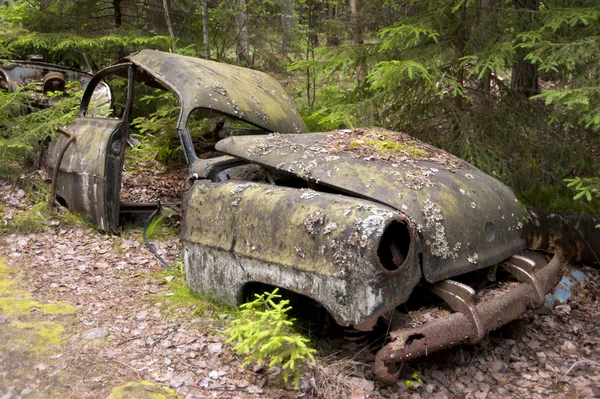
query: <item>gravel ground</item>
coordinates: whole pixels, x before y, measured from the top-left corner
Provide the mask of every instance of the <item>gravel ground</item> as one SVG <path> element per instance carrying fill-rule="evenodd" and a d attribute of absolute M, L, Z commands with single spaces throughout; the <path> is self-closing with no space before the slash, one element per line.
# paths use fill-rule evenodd
<path fill-rule="evenodd" d="M 479 345 L 456 347 L 404 365 L 399 382 L 391 387 L 381 387 L 373 379 L 369 364 L 358 364 L 347 358 L 321 358 L 307 373 L 299 391 L 278 384 L 276 373 L 267 374 L 261 369 L 241 366 L 242 361 L 231 352 L 221 333 L 232 316 L 214 306 L 198 307 L 194 315 L 188 307 L 172 306 L 171 295 L 176 294 L 178 277 L 169 276 L 138 239 L 140 232 L 131 232 L 123 237 L 105 235 L 83 226 L 64 226 L 56 219 L 44 232 L 26 235 L 8 234 L 0 235 L 0 257 L 8 268 L 0 278 L 0 299 L 30 304 L 20 312 L 0 307 L 0 398 L 43 397 L 105 398 L 114 387 L 133 381 L 144 380 L 173 388 L 180 395 L 187 398 L 294 398 L 298 397 L 395 398 L 581 398 L 600 397 L 600 270 L 582 266 L 586 279 L 585 285 L 576 291 L 570 301 L 545 315 L 524 315 L 521 319 L 490 334 Z M 52 323 L 61 327 L 60 341 L 45 340 L 42 348 L 30 338 L 42 340 L 42 334 L 33 327 L 29 335 L 14 327 L 25 323 Z M 19 203 L 23 196 L 4 185 L 0 192 L 5 214 L 17 214 L 27 207 Z M 176 239 L 156 243 L 158 250 L 172 262 L 179 258 L 180 246 Z M 43 312 L 44 306 L 60 302 L 74 305 L 75 314 Z"/>

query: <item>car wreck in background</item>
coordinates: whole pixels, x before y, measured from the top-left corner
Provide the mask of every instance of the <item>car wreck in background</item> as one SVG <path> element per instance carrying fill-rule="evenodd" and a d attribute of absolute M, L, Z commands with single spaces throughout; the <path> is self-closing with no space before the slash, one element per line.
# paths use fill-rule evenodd
<path fill-rule="evenodd" d="M 0 90 L 4 90 L 9 92 L 14 92 L 33 83 L 40 83 L 40 88 L 31 88 L 32 100 L 34 105 L 41 108 L 51 106 L 54 99 L 43 96 L 36 96 L 36 90 L 41 94 L 47 95 L 52 92 L 65 92 L 69 83 L 76 83 L 83 88 L 89 82 L 93 75 L 89 73 L 76 69 L 63 67 L 55 64 L 37 61 L 5 60 L 0 60 Z M 93 101 L 97 108 L 107 107 L 111 104 L 110 91 L 107 85 L 103 84 L 97 87 L 93 95 Z"/>
<path fill-rule="evenodd" d="M 231 304 L 240 303 L 251 287 L 279 287 L 313 300 L 326 309 L 339 325 L 369 332 L 378 322 L 388 323 L 392 331 L 385 346 L 376 354 L 375 373 L 384 382 L 394 382 L 399 374 L 397 363 L 457 344 L 479 342 L 487 332 L 514 320 L 528 309 L 541 306 L 548 291 L 555 285 L 561 262 L 557 254 L 549 263 L 538 264 L 519 254 L 524 248 L 521 206 L 509 188 L 460 159 L 406 135 L 377 128 L 342 130 L 325 133 L 307 133 L 305 124 L 279 83 L 265 73 L 194 58 L 145 50 L 127 57 L 128 61 L 100 71 L 88 82 L 77 121 L 66 128 L 51 142 L 47 152 L 47 167 L 53 171 L 56 200 L 108 231 L 118 232 L 124 216 L 150 214 L 158 204 L 126 203 L 120 197 L 123 163 L 139 84 L 164 89 L 175 95 L 180 105 L 176 128 L 189 168 L 190 187 L 183 201 L 181 238 L 187 283 L 195 292 L 210 293 Z M 114 105 L 109 117 L 96 115 L 90 105 L 96 85 L 113 77 L 120 80 L 121 105 Z M 424 324 L 412 322 L 404 311 L 406 304 L 431 300 L 431 296 L 451 310 Z M 209 156 L 199 152 L 198 139 L 201 135 L 203 143 L 211 142 Z"/>

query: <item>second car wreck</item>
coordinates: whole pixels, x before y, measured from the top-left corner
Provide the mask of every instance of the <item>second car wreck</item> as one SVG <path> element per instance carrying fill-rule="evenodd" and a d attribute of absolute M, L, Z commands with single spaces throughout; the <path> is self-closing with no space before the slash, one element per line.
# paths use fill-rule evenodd
<path fill-rule="evenodd" d="M 120 201 L 123 160 L 132 119 L 136 82 L 170 91 L 179 99 L 180 109 L 176 127 L 189 168 L 190 187 L 183 201 L 181 238 L 187 283 L 193 291 L 212 294 L 232 304 L 243 302 L 247 288 L 257 284 L 281 288 L 312 299 L 325 308 L 338 324 L 367 332 L 382 320 L 393 330 L 388 343 L 376 354 L 375 373 L 384 382 L 394 382 L 398 375 L 397 363 L 461 343 L 475 343 L 487 332 L 515 319 L 529 308 L 541 307 L 558 274 L 560 265 L 558 254 L 547 264 L 539 264 L 519 254 L 524 248 L 521 206 L 508 187 L 460 159 L 406 135 L 377 128 L 342 130 L 325 133 L 306 133 L 306 126 L 289 98 L 274 78 L 259 72 L 178 55 L 145 50 L 128 57 L 128 61 L 98 72 L 91 80 L 83 97 L 78 120 L 50 143 L 46 165 L 55 172 L 56 200 L 97 224 L 103 230 L 118 232 L 122 216 L 134 213 L 146 214 L 156 208 L 156 204 L 133 204 Z M 96 85 L 112 73 L 127 80 L 126 103 L 107 118 L 91 111 L 90 102 Z M 431 293 L 454 312 L 417 327 L 404 322 L 403 305 L 418 298 L 415 291 Z M 216 120 L 204 136 L 212 140 L 216 151 L 211 157 L 198 153 L 192 124 L 194 116 Z M 474 288 L 495 292 L 480 299 Z"/>

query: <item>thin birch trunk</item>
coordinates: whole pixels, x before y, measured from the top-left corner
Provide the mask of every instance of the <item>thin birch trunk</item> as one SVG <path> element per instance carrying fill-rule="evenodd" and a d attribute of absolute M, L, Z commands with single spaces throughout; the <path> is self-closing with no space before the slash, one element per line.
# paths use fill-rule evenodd
<path fill-rule="evenodd" d="M 209 28 L 208 9 L 207 0 L 202 0 L 203 26 L 203 35 L 204 49 L 205 59 L 210 60 L 211 58 L 210 47 L 209 32 Z"/>

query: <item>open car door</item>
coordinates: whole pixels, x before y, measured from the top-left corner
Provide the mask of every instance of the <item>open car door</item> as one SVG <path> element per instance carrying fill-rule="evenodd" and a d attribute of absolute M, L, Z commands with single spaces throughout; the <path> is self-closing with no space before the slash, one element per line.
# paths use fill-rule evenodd
<path fill-rule="evenodd" d="M 105 69 L 94 76 L 85 90 L 77 120 L 72 124 L 58 132 L 56 137 L 50 142 L 46 158 L 46 165 L 53 174 L 53 192 L 55 200 L 94 223 L 102 230 L 117 232 L 119 219 L 119 197 L 121 185 L 121 174 L 133 96 L 133 83 L 135 79 L 135 66 L 130 63 L 124 63 Z M 123 88 L 124 101 L 121 109 L 115 110 L 113 105 L 112 115 L 101 111 L 94 105 L 94 92 L 97 85 L 101 83 L 103 78 L 111 74 L 128 78 Z"/>

